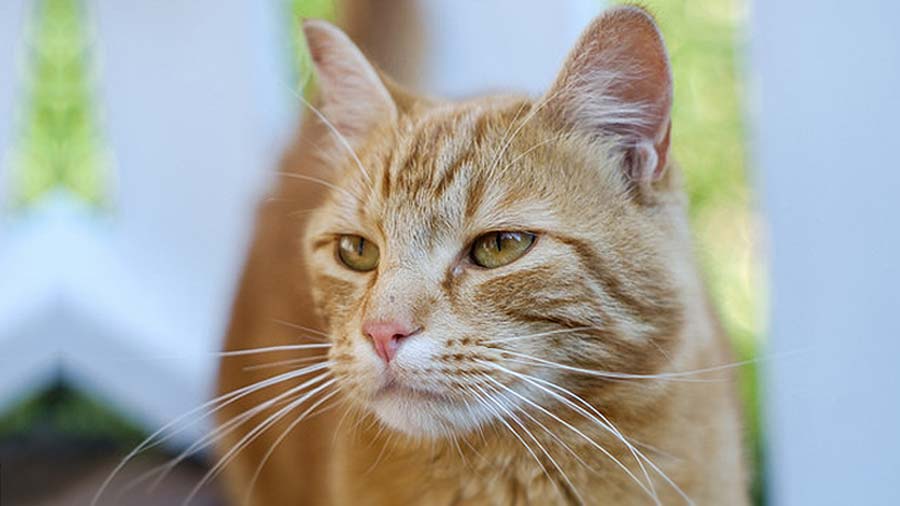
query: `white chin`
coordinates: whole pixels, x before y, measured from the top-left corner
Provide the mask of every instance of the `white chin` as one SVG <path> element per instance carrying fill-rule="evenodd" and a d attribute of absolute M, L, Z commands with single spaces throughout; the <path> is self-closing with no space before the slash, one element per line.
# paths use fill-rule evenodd
<path fill-rule="evenodd" d="M 440 438 L 452 435 L 462 435 L 487 422 L 491 418 L 491 414 L 485 410 L 467 407 L 462 401 L 458 403 L 446 400 L 421 399 L 402 392 L 391 392 L 380 396 L 369 405 L 372 410 L 384 424 L 395 430 L 412 436 L 430 438 Z"/>

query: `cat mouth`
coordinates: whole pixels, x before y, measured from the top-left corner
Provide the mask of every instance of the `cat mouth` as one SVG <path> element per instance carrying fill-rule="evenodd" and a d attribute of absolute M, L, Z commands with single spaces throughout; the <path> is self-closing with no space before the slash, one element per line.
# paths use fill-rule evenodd
<path fill-rule="evenodd" d="M 437 392 L 422 389 L 403 384 L 391 377 L 384 385 L 375 392 L 375 396 L 376 400 L 388 397 L 400 396 L 417 400 L 446 403 L 451 400 L 445 395 Z"/>
<path fill-rule="evenodd" d="M 466 402 L 466 399 L 451 391 L 438 391 L 422 388 L 418 381 L 412 386 L 395 378 L 388 378 L 375 392 L 368 406 L 387 427 L 408 435 L 441 438 L 449 434 L 464 434 L 486 423 L 495 416 L 495 410 L 479 408 L 478 403 Z"/>

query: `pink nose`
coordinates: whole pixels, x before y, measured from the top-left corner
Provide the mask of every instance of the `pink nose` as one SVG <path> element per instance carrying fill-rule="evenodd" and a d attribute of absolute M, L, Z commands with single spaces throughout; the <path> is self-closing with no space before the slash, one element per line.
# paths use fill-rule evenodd
<path fill-rule="evenodd" d="M 394 358 L 402 340 L 417 332 L 411 325 L 394 320 L 387 321 L 368 321 L 363 324 L 363 333 L 372 340 L 376 352 L 387 364 Z"/>

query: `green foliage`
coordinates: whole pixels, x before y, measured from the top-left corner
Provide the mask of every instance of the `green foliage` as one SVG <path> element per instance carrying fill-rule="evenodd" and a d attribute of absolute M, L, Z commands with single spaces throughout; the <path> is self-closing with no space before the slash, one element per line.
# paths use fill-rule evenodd
<path fill-rule="evenodd" d="M 105 202 L 109 184 L 109 159 L 103 147 L 95 119 L 94 103 L 91 99 L 89 66 L 90 43 L 82 17 L 81 6 L 77 0 L 40 0 L 34 7 L 26 41 L 26 58 L 25 62 L 27 98 L 20 113 L 21 121 L 19 139 L 12 154 L 13 207 L 24 207 L 34 203 L 51 189 L 64 188 L 91 204 L 100 205 Z"/>
<path fill-rule="evenodd" d="M 127 444 L 135 444 L 142 440 L 142 433 L 133 425 L 114 414 L 101 402 L 58 384 L 50 389 L 19 403 L 14 409 L 0 418 L 0 440 L 24 436 L 36 431 L 42 431 L 87 439 L 110 439 Z"/>

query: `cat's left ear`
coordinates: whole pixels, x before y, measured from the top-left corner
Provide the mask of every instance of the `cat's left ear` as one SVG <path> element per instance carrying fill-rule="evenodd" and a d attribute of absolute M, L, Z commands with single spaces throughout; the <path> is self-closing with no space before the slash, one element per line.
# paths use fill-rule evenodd
<path fill-rule="evenodd" d="M 621 150 L 626 177 L 639 186 L 647 186 L 663 177 L 668 155 L 671 124 L 672 80 L 669 61 L 662 37 L 651 15 L 642 9 L 634 6 L 621 6 L 610 9 L 593 21 L 580 38 L 546 97 L 546 109 L 566 123 L 567 127 L 576 129 L 594 138 L 613 139 Z"/>
<path fill-rule="evenodd" d="M 319 20 L 304 20 L 303 29 L 317 75 L 320 110 L 326 118 L 351 145 L 357 143 L 377 125 L 383 122 L 395 120 L 399 114 L 393 99 L 377 71 L 345 33 L 330 23 Z"/>

